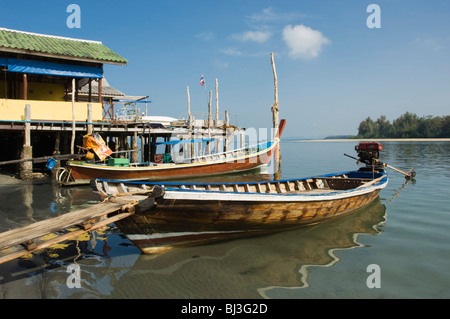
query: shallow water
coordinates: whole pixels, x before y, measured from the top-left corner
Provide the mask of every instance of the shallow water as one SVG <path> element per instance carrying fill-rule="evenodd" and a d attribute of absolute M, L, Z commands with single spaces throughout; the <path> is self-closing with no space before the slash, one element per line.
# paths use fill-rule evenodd
<path fill-rule="evenodd" d="M 450 224 L 450 186 L 446 179 L 450 174 L 450 142 L 384 142 L 381 160 L 404 171 L 414 168 L 417 173 L 415 179 L 407 183 L 403 175 L 390 169 L 389 185 L 380 193 L 379 200 L 367 207 L 349 215 L 304 228 L 262 236 L 174 250 L 159 256 L 142 255 L 117 229 L 100 231 L 57 246 L 39 255 L 30 256 L 0 265 L 0 295 L 4 298 L 182 298 L 280 298 L 284 299 L 325 298 L 450 298 L 450 236 L 448 231 Z M 0 186 L 0 232 L 94 204 L 96 200 L 88 187 L 60 188 L 44 178 L 29 185 L 21 182 Z M 358 142 L 282 142 L 282 178 L 294 178 L 356 169 L 355 161 L 342 154 L 355 155 L 354 147 Z M 78 265 L 80 270 L 81 288 L 68 288 L 69 265 Z M 368 270 L 368 265 L 379 265 L 380 288 L 369 288 L 367 282 L 372 272 Z M 269 176 L 254 173 L 243 176 L 220 177 L 213 180 L 264 179 Z"/>

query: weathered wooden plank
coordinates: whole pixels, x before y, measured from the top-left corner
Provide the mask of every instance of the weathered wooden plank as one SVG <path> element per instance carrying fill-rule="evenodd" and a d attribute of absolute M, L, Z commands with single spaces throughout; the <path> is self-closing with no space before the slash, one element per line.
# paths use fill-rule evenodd
<path fill-rule="evenodd" d="M 25 247 L 26 249 L 21 250 L 8 254 L 4 256 L 0 257 L 0 264 L 12 260 L 16 259 L 33 252 L 46 248 L 50 247 L 56 244 L 76 237 L 80 235 L 89 231 L 95 230 L 103 227 L 118 220 L 128 217 L 134 213 L 130 212 L 128 213 L 121 213 L 93 224 L 89 230 L 78 229 L 80 230 L 74 230 L 67 233 L 43 242 L 38 244 L 34 243 L 34 245 Z"/>
<path fill-rule="evenodd" d="M 47 234 L 55 232 L 68 227 L 81 224 L 85 221 L 97 217 L 116 211 L 122 207 L 127 201 L 125 198 L 120 200 L 103 202 L 81 210 L 64 214 L 60 216 L 31 224 L 27 226 L 7 231 L 0 234 L 0 250 L 24 243 Z M 133 201 L 137 200 L 133 197 Z"/>

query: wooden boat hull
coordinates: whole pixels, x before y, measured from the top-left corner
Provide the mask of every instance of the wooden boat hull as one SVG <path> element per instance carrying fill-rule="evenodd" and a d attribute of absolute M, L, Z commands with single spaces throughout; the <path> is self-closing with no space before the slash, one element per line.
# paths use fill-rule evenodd
<path fill-rule="evenodd" d="M 136 213 L 126 219 L 115 222 L 121 231 L 144 253 L 158 253 L 176 247 L 206 243 L 219 240 L 269 233 L 311 224 L 352 212 L 369 204 L 377 198 L 381 189 L 385 187 L 388 179 L 386 173 L 379 173 L 371 186 L 369 176 L 356 178 L 337 178 L 327 175 L 320 177 L 298 180 L 262 182 L 258 183 L 260 192 L 252 192 L 250 188 L 257 187 L 255 183 L 215 184 L 187 184 L 167 183 L 163 185 L 164 195 L 153 198 L 156 204 L 149 207 L 137 207 Z M 92 187 L 104 195 L 108 193 L 101 189 L 102 182 L 106 188 L 113 187 L 114 181 L 101 181 Z M 321 185 L 333 183 L 344 189 L 331 189 Z M 213 190 L 226 186 L 234 187 L 233 191 Z M 301 187 L 299 180 L 305 185 L 316 185 L 316 188 Z M 143 186 L 136 182 L 134 190 L 142 190 Z M 133 184 L 121 184 L 128 190 L 132 189 Z M 157 183 L 146 183 L 146 187 L 154 187 Z M 269 194 L 265 187 L 274 188 Z M 370 174 L 358 173 L 358 176 Z M 286 184 L 283 191 L 282 184 Z"/>

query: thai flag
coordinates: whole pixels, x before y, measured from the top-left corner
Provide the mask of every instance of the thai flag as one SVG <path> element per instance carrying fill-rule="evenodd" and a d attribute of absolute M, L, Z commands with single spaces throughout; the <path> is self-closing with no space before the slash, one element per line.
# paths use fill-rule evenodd
<path fill-rule="evenodd" d="M 202 87 L 205 83 L 204 77 L 202 74 L 200 81 L 200 85 L 202 85 Z"/>

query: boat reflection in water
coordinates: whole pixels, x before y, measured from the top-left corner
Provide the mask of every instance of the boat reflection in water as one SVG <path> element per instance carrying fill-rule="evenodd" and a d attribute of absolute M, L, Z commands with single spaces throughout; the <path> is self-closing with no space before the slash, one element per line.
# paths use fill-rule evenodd
<path fill-rule="evenodd" d="M 308 287 L 308 274 L 312 267 L 332 267 L 340 260 L 335 254 L 337 250 L 357 248 L 363 246 L 357 242 L 360 234 L 376 234 L 382 231 L 382 226 L 385 221 L 385 208 L 378 197 L 373 203 L 348 215 L 333 219 L 314 225 L 274 234 L 226 241 L 217 243 L 174 250 L 158 256 L 144 255 L 126 239 L 118 229 L 97 231 L 42 251 L 39 255 L 32 255 L 12 262 L 0 272 L 0 283 L 3 287 L 23 285 L 22 281 L 27 283 L 26 290 L 35 290 L 35 297 L 56 298 L 262 298 L 276 298 L 279 289 L 289 288 Z M 80 288 L 74 289 L 69 288 L 68 281 L 70 275 L 67 271 L 70 265 L 79 265 Z"/>
<path fill-rule="evenodd" d="M 385 220 L 385 208 L 378 197 L 373 203 L 351 214 L 310 226 L 274 234 L 233 240 L 217 243 L 174 250 L 158 256 L 142 255 L 137 259 L 132 268 L 119 279 L 116 286 L 122 288 L 113 290 L 111 297 L 116 298 L 252 298 L 271 297 L 271 290 L 280 287 L 308 287 L 308 273 L 312 266 L 331 267 L 340 260 L 333 253 L 338 250 L 364 247 L 357 242 L 360 234 L 374 235 L 380 233 Z"/>
<path fill-rule="evenodd" d="M 379 198 L 367 207 L 349 216 L 345 216 L 337 221 L 337 219 L 306 232 L 296 239 L 302 245 L 299 245 L 299 259 L 302 261 L 295 267 L 298 277 L 290 283 L 286 283 L 281 285 L 273 285 L 258 289 L 259 294 L 266 298 L 279 298 L 279 292 L 276 290 L 285 289 L 298 289 L 310 287 L 309 278 L 310 271 L 316 267 L 330 268 L 336 265 L 341 259 L 335 254 L 337 252 L 366 246 L 358 241 L 360 235 L 375 235 L 382 232 L 384 224 L 386 220 L 385 207 Z"/>

